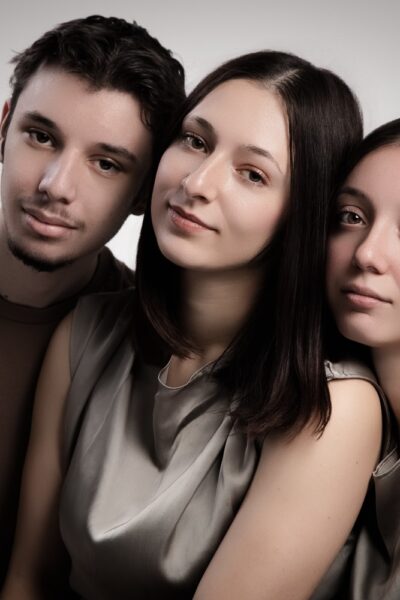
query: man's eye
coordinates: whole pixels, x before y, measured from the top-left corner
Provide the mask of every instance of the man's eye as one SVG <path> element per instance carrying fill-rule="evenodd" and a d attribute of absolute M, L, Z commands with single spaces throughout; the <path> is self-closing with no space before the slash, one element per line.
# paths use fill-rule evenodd
<path fill-rule="evenodd" d="M 117 172 L 121 171 L 121 168 L 113 162 L 109 160 L 105 159 L 99 159 L 98 161 L 98 165 L 101 171 L 108 172 Z"/>
<path fill-rule="evenodd" d="M 44 132 L 39 130 L 32 129 L 28 131 L 30 139 L 31 139 L 35 142 L 41 145 L 50 145 L 52 144 L 52 140 L 50 136 L 48 134 Z"/>

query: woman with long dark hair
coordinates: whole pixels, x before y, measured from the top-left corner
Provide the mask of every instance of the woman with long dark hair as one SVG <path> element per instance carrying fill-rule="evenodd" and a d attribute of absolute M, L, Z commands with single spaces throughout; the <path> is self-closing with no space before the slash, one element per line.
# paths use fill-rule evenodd
<path fill-rule="evenodd" d="M 353 562 L 350 598 L 366 600 L 397 600 L 400 596 L 400 529 L 399 494 L 400 487 L 398 450 L 400 415 L 400 238 L 400 118 L 378 128 L 366 137 L 355 152 L 333 208 L 334 212 L 333 226 L 329 241 L 327 280 L 328 297 L 341 334 L 357 344 L 356 349 L 372 362 L 379 380 L 387 396 L 393 412 L 393 422 L 388 421 L 386 436 L 393 444 L 374 471 L 371 488 L 364 506 L 361 521 L 362 525 Z"/>
<path fill-rule="evenodd" d="M 55 558 L 54 524 L 59 509 L 61 537 L 72 561 L 71 585 L 82 598 L 214 598 L 267 599 L 309 598 L 328 569 L 313 598 L 336 598 L 351 544 L 350 534 L 380 452 L 381 431 L 380 400 L 365 371 L 355 364 L 324 364 L 322 330 L 322 294 L 329 199 L 345 159 L 361 137 L 362 125 L 358 105 L 350 90 L 338 77 L 290 54 L 264 51 L 230 60 L 205 78 L 190 95 L 157 170 L 151 204 L 147 208 L 138 250 L 136 291 L 86 298 L 59 329 L 51 344 L 39 383 L 31 442 L 26 466 L 17 541 L 4 598 L 13 598 L 16 590 L 49 589 L 49 554 Z"/>

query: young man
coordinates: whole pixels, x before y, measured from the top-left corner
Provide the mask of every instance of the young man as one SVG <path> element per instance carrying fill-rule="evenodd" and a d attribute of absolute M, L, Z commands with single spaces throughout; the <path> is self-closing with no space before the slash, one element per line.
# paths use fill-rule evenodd
<path fill-rule="evenodd" d="M 27 443 L 36 380 L 49 338 L 59 322 L 73 307 L 81 295 L 122 288 L 132 283 L 132 273 L 114 258 L 104 245 L 116 232 L 133 207 L 144 206 L 151 172 L 168 127 L 184 97 L 184 77 L 182 65 L 140 26 L 119 19 L 94 16 L 67 22 L 48 32 L 15 59 L 11 98 L 3 108 L 0 139 L 2 168 L 0 230 L 0 589 L 7 568 L 15 525 L 21 473 Z"/>

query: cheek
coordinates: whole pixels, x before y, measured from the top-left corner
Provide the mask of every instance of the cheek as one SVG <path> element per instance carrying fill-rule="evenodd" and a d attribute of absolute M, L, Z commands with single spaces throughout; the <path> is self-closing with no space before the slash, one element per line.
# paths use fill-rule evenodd
<path fill-rule="evenodd" d="M 15 198 L 16 195 L 20 195 L 23 190 L 27 190 L 29 193 L 29 169 L 21 171 L 16 168 L 17 165 L 11 165 L 9 160 L 8 163 L 3 165 L 1 181 L 1 196 L 3 205 L 12 202 Z"/>
<path fill-rule="evenodd" d="M 182 170 L 184 169 L 185 159 L 181 152 L 179 152 L 175 146 L 172 146 L 166 150 L 161 158 L 157 171 L 155 179 L 154 190 L 164 189 L 177 184 L 180 180 L 182 176 Z"/>
<path fill-rule="evenodd" d="M 82 219 L 85 225 L 85 237 L 87 241 L 95 246 L 101 246 L 107 243 L 118 231 L 128 216 L 130 211 L 126 208 L 119 207 L 118 210 L 112 209 L 100 213 L 95 211 L 89 216 L 86 214 L 82 215 Z"/>
<path fill-rule="evenodd" d="M 400 254 L 396 259 L 393 264 L 392 272 L 393 274 L 393 278 L 395 279 L 396 285 L 400 296 Z"/>
<path fill-rule="evenodd" d="M 120 221 L 125 219 L 129 213 L 132 206 L 135 195 L 135 190 L 132 184 L 131 186 L 127 188 L 115 198 L 115 201 L 108 204 L 108 216 L 106 215 L 104 220 L 112 222 Z"/>
<path fill-rule="evenodd" d="M 17 164 L 22 165 L 26 168 L 31 162 L 35 163 L 35 154 L 25 141 L 19 136 L 12 135 L 8 135 L 5 142 L 4 155 L 4 164 L 8 166 Z"/>
<path fill-rule="evenodd" d="M 269 243 L 274 235 L 277 229 L 283 213 L 283 207 L 278 206 L 274 207 L 270 206 L 267 212 L 265 210 L 265 204 L 259 211 L 254 205 L 251 210 L 246 210 L 235 215 L 236 228 L 242 235 L 249 244 L 256 243 L 263 246 Z"/>
<path fill-rule="evenodd" d="M 162 196 L 159 183 L 156 179 L 153 189 L 150 208 L 152 224 L 154 229 L 156 230 L 158 221 L 159 213 L 160 215 L 161 200 Z"/>
<path fill-rule="evenodd" d="M 16 153 L 8 152 L 5 158 L 2 171 L 2 185 L 6 186 L 8 191 L 29 195 L 36 191 L 46 168 L 46 160 L 44 156 L 40 158 L 29 153 L 23 152 Z"/>
<path fill-rule="evenodd" d="M 173 179 L 173 166 L 169 157 L 169 150 L 162 157 L 158 167 L 153 187 L 151 199 L 151 213 L 153 217 L 156 213 L 164 195 L 164 191 L 169 189 L 171 187 Z"/>
<path fill-rule="evenodd" d="M 188 160 L 184 153 L 180 152 L 173 146 L 164 153 L 159 164 L 155 178 L 151 200 L 151 213 L 153 225 L 162 211 L 164 206 L 171 195 L 176 193 L 181 187 L 182 181 L 188 172 L 187 164 Z"/>
<path fill-rule="evenodd" d="M 326 276 L 328 284 L 333 277 L 335 273 L 336 269 L 336 263 L 335 259 L 337 256 L 335 249 L 335 245 L 332 239 L 328 243 L 327 249 L 326 272 Z"/>
<path fill-rule="evenodd" d="M 173 192 L 178 191 L 182 186 L 184 179 L 193 174 L 203 163 L 205 156 L 203 153 L 185 149 L 178 145 L 172 145 L 163 155 L 158 167 L 155 180 L 154 190 L 158 192 L 160 191 Z"/>
<path fill-rule="evenodd" d="M 107 228 L 114 229 L 116 225 L 121 225 L 129 213 L 134 197 L 134 188 L 132 183 L 127 182 L 122 185 L 109 185 L 113 182 L 104 182 L 99 177 L 96 182 L 96 186 L 81 186 L 79 190 L 79 197 L 80 201 L 71 204 L 71 209 L 75 214 L 79 214 L 85 221 L 93 223 L 94 227 L 100 229 L 107 230 Z"/>
<path fill-rule="evenodd" d="M 328 242 L 327 253 L 327 277 L 328 281 L 333 278 L 350 264 L 352 260 L 352 244 L 342 238 L 332 236 Z"/>

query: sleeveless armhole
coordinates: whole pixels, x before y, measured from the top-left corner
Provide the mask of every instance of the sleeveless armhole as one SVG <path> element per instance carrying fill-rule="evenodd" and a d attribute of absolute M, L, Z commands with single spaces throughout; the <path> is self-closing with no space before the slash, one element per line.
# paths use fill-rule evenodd
<path fill-rule="evenodd" d="M 63 460 L 64 466 L 68 465 L 74 447 L 80 424 L 84 416 L 87 405 L 96 382 L 120 344 L 130 336 L 133 344 L 133 332 L 130 326 L 132 319 L 134 292 L 134 287 L 120 292 L 103 293 L 84 297 L 79 301 L 73 313 L 70 344 L 70 363 L 71 381 L 66 403 L 64 422 Z"/>
<path fill-rule="evenodd" d="M 380 400 L 382 415 L 382 443 L 381 447 L 380 460 L 388 455 L 393 449 L 395 445 L 393 417 L 389 405 L 388 401 L 374 374 L 369 367 L 357 361 L 346 360 L 334 363 L 328 360 L 324 362 L 327 381 L 345 379 L 359 379 L 367 381 L 373 385 L 377 392 Z"/>

